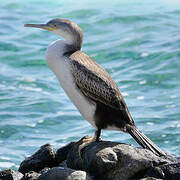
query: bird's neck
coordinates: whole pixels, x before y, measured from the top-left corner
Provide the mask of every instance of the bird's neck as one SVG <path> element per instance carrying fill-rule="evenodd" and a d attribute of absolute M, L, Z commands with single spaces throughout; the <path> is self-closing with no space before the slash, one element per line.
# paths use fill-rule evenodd
<path fill-rule="evenodd" d="M 80 50 L 81 48 L 83 37 L 83 35 L 79 34 L 77 34 L 73 36 L 64 36 L 65 38 L 65 40 L 57 40 L 50 44 L 46 52 L 46 56 L 49 63 L 50 59 L 54 59 L 56 57 L 61 57 L 65 56 L 68 57 L 75 52 Z"/>
<path fill-rule="evenodd" d="M 47 64 L 54 73 L 56 74 L 58 71 L 59 64 L 63 63 L 63 60 L 64 62 L 66 58 L 65 57 L 65 53 L 70 52 L 70 50 L 66 47 L 68 47 L 65 41 L 63 40 L 57 40 L 53 42 L 48 46 L 48 47 L 46 51 L 46 58 Z"/>
<path fill-rule="evenodd" d="M 71 37 L 71 36 L 64 41 L 65 44 L 64 44 L 66 51 L 64 54 L 65 55 L 70 55 L 75 52 L 81 50 L 82 42 L 82 37 L 79 35 L 75 36 Z"/>
<path fill-rule="evenodd" d="M 62 41 L 61 46 L 62 46 L 66 47 L 63 49 L 67 52 L 64 52 L 65 55 L 70 54 L 76 51 L 79 51 L 81 49 L 83 38 L 83 33 L 79 26 L 75 25 L 72 25 L 74 26 L 67 31 L 62 31 L 61 29 L 57 29 L 53 31 L 52 32 L 57 35 L 62 37 L 66 40 Z"/>

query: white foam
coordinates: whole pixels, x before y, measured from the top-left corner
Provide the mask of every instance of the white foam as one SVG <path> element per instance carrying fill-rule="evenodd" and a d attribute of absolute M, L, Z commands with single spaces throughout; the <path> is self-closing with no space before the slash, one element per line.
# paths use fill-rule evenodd
<path fill-rule="evenodd" d="M 25 124 L 29 127 L 35 127 L 37 125 L 34 123 L 30 124 Z"/>
<path fill-rule="evenodd" d="M 146 124 L 148 125 L 152 125 L 151 126 L 155 124 L 151 122 L 147 122 Z"/>
<path fill-rule="evenodd" d="M 174 104 L 169 104 L 164 107 L 169 108 L 173 108 L 177 106 Z"/>
<path fill-rule="evenodd" d="M 139 84 L 142 85 L 147 83 L 147 81 L 145 80 L 141 81 L 140 80 Z"/>
<path fill-rule="evenodd" d="M 123 85 L 119 87 L 121 88 L 119 89 L 127 88 L 127 85 Z"/>
<path fill-rule="evenodd" d="M 0 156 L 0 159 L 5 160 L 10 160 L 10 158 L 8 157 Z"/>
<path fill-rule="evenodd" d="M 143 100 L 144 98 L 144 96 L 138 96 L 137 99 L 139 100 Z"/>
<path fill-rule="evenodd" d="M 39 122 L 37 123 L 43 123 L 45 121 L 42 119 L 37 121 Z"/>
<path fill-rule="evenodd" d="M 19 87 L 25 90 L 31 91 L 40 92 L 42 91 L 42 88 L 36 88 L 28 86 L 24 86 L 20 85 Z"/>
<path fill-rule="evenodd" d="M 173 99 L 177 97 L 176 95 L 171 95 L 170 98 Z"/>
<path fill-rule="evenodd" d="M 147 57 L 149 54 L 145 52 L 141 54 L 141 57 Z"/>
<path fill-rule="evenodd" d="M 5 168 L 9 168 L 15 165 L 14 163 L 8 162 L 0 162 L 0 167 Z"/>
<path fill-rule="evenodd" d="M 35 78 L 31 77 L 24 77 L 20 80 L 26 82 L 35 82 L 37 80 Z"/>
<path fill-rule="evenodd" d="M 123 97 L 124 96 L 128 96 L 128 93 L 124 92 L 122 92 Z"/>

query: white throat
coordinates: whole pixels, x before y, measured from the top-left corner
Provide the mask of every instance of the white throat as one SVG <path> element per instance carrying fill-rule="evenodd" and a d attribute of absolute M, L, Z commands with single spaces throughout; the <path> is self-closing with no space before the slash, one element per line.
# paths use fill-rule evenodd
<path fill-rule="evenodd" d="M 65 50 L 66 41 L 62 40 L 58 39 L 60 40 L 57 40 L 53 42 L 49 45 L 47 49 L 46 54 L 47 63 L 48 65 L 52 63 L 52 61 L 51 59 L 55 59 L 54 58 L 62 56 L 64 54 Z M 50 60 L 51 62 L 49 62 Z"/>
<path fill-rule="evenodd" d="M 53 32 L 53 33 L 64 38 L 66 43 L 69 44 L 73 44 L 74 40 L 73 34 L 72 36 L 70 33 L 60 30 L 62 29 L 58 29 L 51 32 Z"/>

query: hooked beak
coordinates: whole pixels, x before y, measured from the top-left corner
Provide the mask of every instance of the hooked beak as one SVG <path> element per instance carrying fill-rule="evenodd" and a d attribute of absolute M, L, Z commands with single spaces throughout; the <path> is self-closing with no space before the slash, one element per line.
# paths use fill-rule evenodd
<path fill-rule="evenodd" d="M 32 27 L 44 29 L 50 31 L 52 31 L 56 29 L 55 27 L 51 27 L 50 25 L 46 24 L 24 24 L 24 27 Z"/>

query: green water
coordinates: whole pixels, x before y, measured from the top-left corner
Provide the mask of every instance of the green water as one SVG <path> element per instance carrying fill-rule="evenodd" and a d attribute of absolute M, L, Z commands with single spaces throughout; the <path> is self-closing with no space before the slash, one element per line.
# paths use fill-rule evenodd
<path fill-rule="evenodd" d="M 60 87 L 54 75 L 46 65 L 45 58 L 45 51 L 48 45 L 58 38 L 49 32 L 38 29 L 24 28 L 23 23 L 44 23 L 53 18 L 68 18 L 78 23 L 84 32 L 84 37 L 83 50 L 91 56 L 109 72 L 118 85 L 135 120 L 137 126 L 165 151 L 179 155 L 180 153 L 180 32 L 180 2 L 167 0 L 163 1 L 150 0 L 144 1 L 140 0 L 120 1 L 114 0 L 112 1 L 104 0 L 97 1 L 93 0 L 89 1 L 41 0 L 1 0 L 0 7 L 0 125 L 0 169 L 9 168 L 17 169 L 21 161 L 27 156 L 36 151 L 38 147 L 46 143 L 51 143 L 57 148 L 68 143 L 73 140 L 77 140 L 83 136 L 89 134 L 93 134 L 93 129 L 90 124 L 82 118 Z M 134 140 L 128 135 L 120 132 L 112 131 L 103 131 L 101 138 L 114 141 L 136 144 Z"/>

